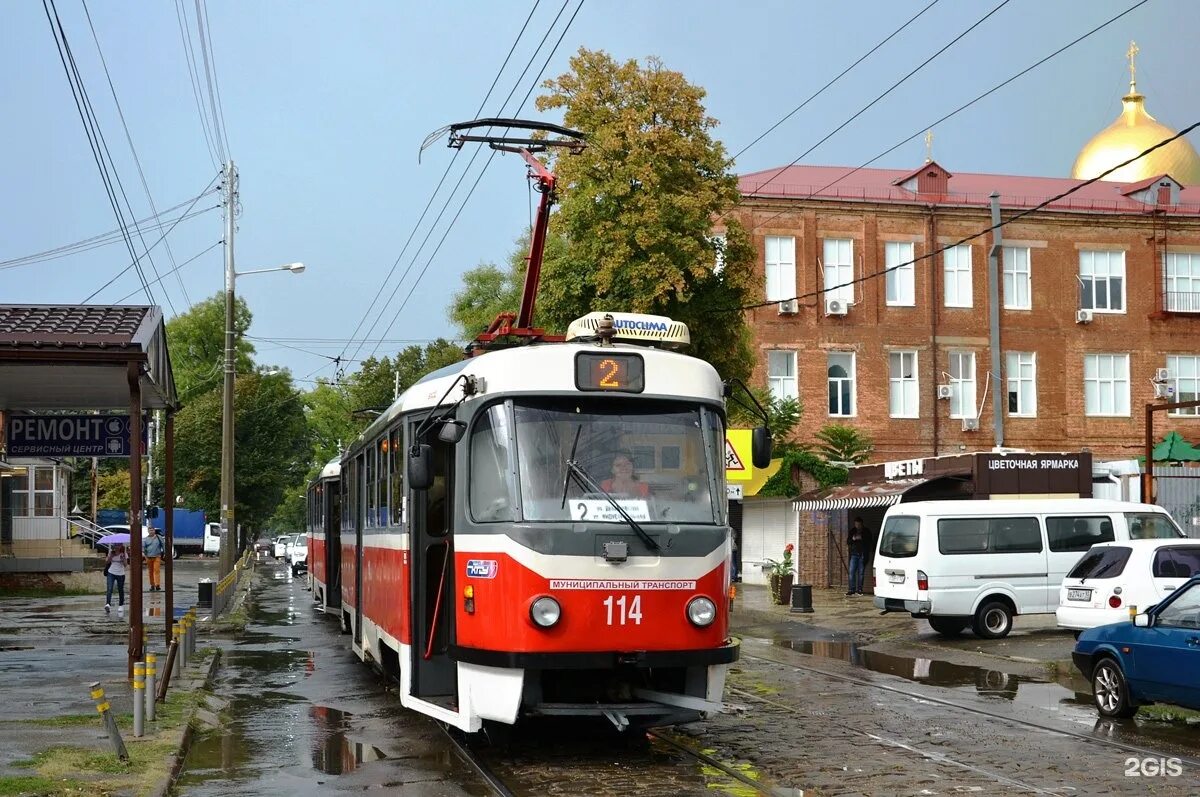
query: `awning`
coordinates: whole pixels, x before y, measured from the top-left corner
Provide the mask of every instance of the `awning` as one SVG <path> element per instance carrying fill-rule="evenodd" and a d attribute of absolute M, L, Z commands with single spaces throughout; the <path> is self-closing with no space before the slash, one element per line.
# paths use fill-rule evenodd
<path fill-rule="evenodd" d="M 907 491 L 931 480 L 917 478 L 915 479 L 900 479 L 884 482 L 878 482 L 862 485 L 844 485 L 802 496 L 793 502 L 793 508 L 798 511 L 821 511 L 853 509 L 888 506 L 898 503 Z"/>

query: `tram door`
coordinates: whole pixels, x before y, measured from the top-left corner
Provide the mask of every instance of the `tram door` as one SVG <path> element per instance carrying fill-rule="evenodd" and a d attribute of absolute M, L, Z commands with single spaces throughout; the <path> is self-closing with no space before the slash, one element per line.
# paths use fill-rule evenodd
<path fill-rule="evenodd" d="M 341 533 L 340 490 L 332 489 L 334 482 L 324 482 L 322 491 L 323 501 L 323 520 L 326 542 L 326 554 L 325 565 L 326 603 L 329 608 L 339 608 L 341 604 Z"/>
<path fill-rule="evenodd" d="M 363 605 L 364 601 L 362 585 L 362 576 L 364 564 L 363 533 L 365 506 L 364 468 L 365 464 L 364 456 L 360 453 L 353 461 L 351 472 L 351 517 L 355 543 L 354 585 L 355 607 L 354 644 L 361 646 L 362 642 Z"/>
<path fill-rule="evenodd" d="M 454 445 L 437 440 L 435 433 L 423 440 L 431 446 L 434 480 L 430 489 L 411 491 L 412 591 L 413 666 L 412 695 L 440 703 L 439 698 L 452 701 L 456 698 L 457 676 L 456 662 L 448 657 L 447 650 L 452 640 L 455 603 L 452 524 L 453 520 Z M 409 440 L 415 428 L 410 425 Z"/>

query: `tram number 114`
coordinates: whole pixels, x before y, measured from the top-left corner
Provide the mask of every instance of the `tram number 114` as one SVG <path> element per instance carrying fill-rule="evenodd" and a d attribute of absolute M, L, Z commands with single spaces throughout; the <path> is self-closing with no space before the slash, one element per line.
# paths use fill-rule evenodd
<path fill-rule="evenodd" d="M 640 603 L 640 595 L 635 595 L 627 601 L 627 596 L 616 598 L 610 594 L 603 602 L 607 612 L 607 625 L 613 625 L 640 624 L 642 619 Z"/>

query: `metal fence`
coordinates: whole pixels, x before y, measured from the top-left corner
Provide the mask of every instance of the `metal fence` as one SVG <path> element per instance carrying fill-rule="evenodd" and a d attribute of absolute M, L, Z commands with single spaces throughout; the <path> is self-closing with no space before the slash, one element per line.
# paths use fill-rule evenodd
<path fill-rule="evenodd" d="M 1156 481 L 1155 502 L 1166 510 L 1190 537 L 1200 538 L 1200 468 L 1184 466 L 1154 466 L 1154 474 Z"/>

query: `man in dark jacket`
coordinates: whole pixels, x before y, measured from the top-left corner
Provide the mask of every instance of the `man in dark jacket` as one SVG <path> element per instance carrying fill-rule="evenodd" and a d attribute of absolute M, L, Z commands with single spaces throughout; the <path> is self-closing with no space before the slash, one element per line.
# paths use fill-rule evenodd
<path fill-rule="evenodd" d="M 863 587 L 865 564 L 869 539 L 869 534 L 861 517 L 856 517 L 851 528 L 847 531 L 847 549 L 849 557 L 848 573 L 849 579 L 847 595 L 863 595 Z"/>

